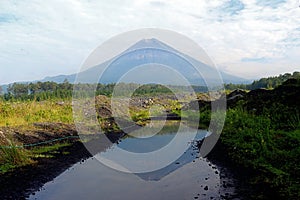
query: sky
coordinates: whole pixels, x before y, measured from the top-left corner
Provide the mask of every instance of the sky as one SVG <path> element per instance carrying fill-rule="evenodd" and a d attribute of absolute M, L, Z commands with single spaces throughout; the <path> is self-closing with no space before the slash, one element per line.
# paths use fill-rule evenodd
<path fill-rule="evenodd" d="M 112 0 L 108 1 L 100 0 L 53 0 L 49 1 L 31 0 L 0 0 L 0 84 L 10 83 L 18 81 L 29 81 L 42 79 L 47 76 L 76 73 L 90 53 L 105 41 L 116 35 L 124 32 L 142 28 L 156 28 L 172 30 L 182 34 L 193 40 L 204 49 L 219 69 L 231 74 L 250 79 L 256 79 L 267 76 L 272 76 L 287 72 L 300 71 L 300 2 L 296 0 L 187 0 Z"/>

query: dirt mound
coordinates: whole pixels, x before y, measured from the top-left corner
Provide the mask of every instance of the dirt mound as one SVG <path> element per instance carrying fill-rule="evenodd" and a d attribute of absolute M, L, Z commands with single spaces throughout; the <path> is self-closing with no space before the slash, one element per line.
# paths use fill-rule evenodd
<path fill-rule="evenodd" d="M 0 136 L 0 140 L 1 144 L 10 145 L 11 141 L 12 142 L 19 145 L 25 145 L 38 143 L 50 140 L 66 137 L 73 136 L 77 136 L 77 132 L 75 126 L 75 125 L 66 124 L 60 123 L 46 122 L 44 123 L 34 123 L 33 126 L 27 127 L 23 126 L 17 127 L 2 127 L 0 131 L 1 132 Z"/>

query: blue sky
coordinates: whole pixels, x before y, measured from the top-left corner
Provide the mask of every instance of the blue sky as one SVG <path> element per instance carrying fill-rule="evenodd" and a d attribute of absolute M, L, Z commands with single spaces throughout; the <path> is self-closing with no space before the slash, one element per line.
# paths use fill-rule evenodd
<path fill-rule="evenodd" d="M 299 0 L 205 0 L 198 1 L 166 0 L 161 1 L 157 0 L 150 1 L 140 0 L 114 0 L 108 1 L 88 0 L 53 0 L 49 1 L 29 0 L 18 1 L 14 0 L 0 1 L 0 36 L 1 40 L 0 51 L 0 84 L 21 81 L 41 79 L 47 76 L 62 74 L 70 74 L 78 71 L 81 65 L 90 53 L 103 42 L 111 37 L 123 32 L 141 28 L 160 28 L 172 30 L 184 34 L 198 43 L 208 54 L 221 70 L 246 78 L 255 78 L 287 72 L 300 71 L 300 15 Z"/>

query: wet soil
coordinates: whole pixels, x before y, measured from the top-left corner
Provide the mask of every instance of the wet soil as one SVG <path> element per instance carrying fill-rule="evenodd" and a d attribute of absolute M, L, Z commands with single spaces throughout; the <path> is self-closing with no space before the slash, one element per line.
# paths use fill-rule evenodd
<path fill-rule="evenodd" d="M 78 162 L 84 162 L 84 160 L 92 156 L 90 152 L 86 149 L 83 143 L 77 139 L 78 140 L 69 140 L 73 144 L 61 148 L 54 154 L 52 158 L 38 158 L 35 164 L 22 167 L 16 169 L 10 172 L 5 173 L 0 175 L 0 195 L 1 199 L 10 200 L 24 199 L 28 198 L 30 194 L 32 194 L 37 191 L 47 182 L 52 180 L 67 169 L 73 165 Z M 115 142 L 123 135 L 119 134 L 111 134 L 108 137 L 111 142 Z M 100 146 L 100 148 L 98 144 L 96 151 L 100 151 L 103 149 L 108 148 L 106 147 L 112 143 L 107 143 Z M 69 152 L 66 154 L 63 152 Z"/>
<path fill-rule="evenodd" d="M 251 200 L 264 199 L 276 199 L 275 192 L 270 188 L 266 185 L 260 184 L 251 184 L 252 178 L 259 176 L 258 172 L 248 168 L 238 166 L 233 162 L 230 159 L 227 155 L 226 149 L 219 140 L 212 151 L 208 154 L 207 159 L 216 166 L 220 172 L 221 188 L 220 194 L 224 194 L 220 197 L 223 199 L 236 199 L 234 200 L 241 199 Z M 200 141 L 199 145 L 202 143 Z"/>

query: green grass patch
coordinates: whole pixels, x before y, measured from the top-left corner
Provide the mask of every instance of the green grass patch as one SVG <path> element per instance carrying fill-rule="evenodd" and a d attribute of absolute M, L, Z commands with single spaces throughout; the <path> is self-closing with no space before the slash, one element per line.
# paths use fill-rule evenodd
<path fill-rule="evenodd" d="M 43 146 L 39 146 L 28 149 L 25 149 L 19 146 L 13 146 L 15 145 L 7 146 L 1 146 L 0 149 L 0 173 L 4 173 L 12 170 L 19 167 L 27 165 L 36 163 L 37 158 L 51 158 L 55 157 L 56 154 L 60 154 L 67 155 L 70 153 L 67 151 L 60 151 L 65 147 L 67 147 L 72 145 L 72 143 L 66 142 L 64 143 L 56 143 L 51 145 Z"/>
<path fill-rule="evenodd" d="M 66 142 L 64 143 L 56 143 L 49 146 L 45 146 L 37 147 L 32 148 L 31 151 L 33 154 L 33 156 L 43 154 L 53 154 L 58 153 L 61 148 L 70 146 L 73 144 Z"/>
<path fill-rule="evenodd" d="M 26 165 L 34 163 L 32 162 L 34 161 L 30 158 L 31 152 L 28 151 L 22 148 L 19 148 L 13 145 L 9 147 L 8 146 L 4 146 L 0 147 L 0 173 L 4 173 L 18 167 Z"/>
<path fill-rule="evenodd" d="M 265 184 L 274 189 L 281 197 L 296 198 L 300 198 L 300 155 L 300 129 L 290 130 L 292 131 L 282 130 L 274 130 L 272 125 L 273 121 L 265 115 L 254 115 L 240 108 L 228 109 L 224 130 L 220 138 L 221 143 L 225 146 L 232 161 L 239 165 L 255 170 L 258 176 L 252 177 L 251 183 L 256 184 Z"/>
<path fill-rule="evenodd" d="M 56 101 L 49 100 L 40 102 L 36 101 L 21 101 L 17 102 L 1 101 L 0 99 L 0 126 L 11 126 L 9 127 L 24 125 L 29 125 L 36 122 L 52 122 L 73 123 L 73 119 L 72 108 L 71 102 L 66 102 L 62 105 L 57 104 Z"/>

